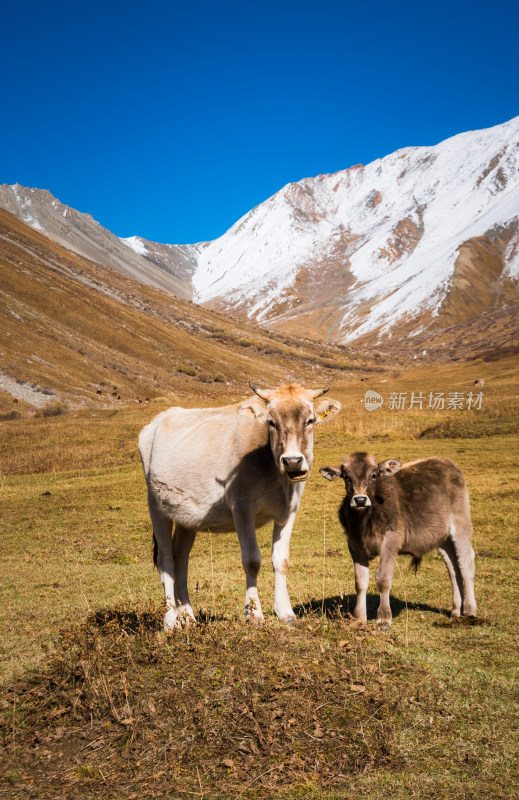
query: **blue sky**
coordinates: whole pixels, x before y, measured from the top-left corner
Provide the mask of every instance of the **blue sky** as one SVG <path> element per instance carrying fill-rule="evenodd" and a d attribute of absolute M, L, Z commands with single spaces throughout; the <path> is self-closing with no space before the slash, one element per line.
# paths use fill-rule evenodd
<path fill-rule="evenodd" d="M 403 146 L 433 144 L 461 131 L 494 126 L 519 114 L 519 3 L 508 1 L 371 2 L 244 1 L 98 2 L 79 4 L 51 1 L 10 4 L 2 13 L 0 152 L 0 181 L 48 189 L 63 202 L 88 213 L 119 236 L 138 234 L 155 241 L 185 243 L 215 238 L 225 232 L 237 219 L 290 181 L 371 161 Z"/>

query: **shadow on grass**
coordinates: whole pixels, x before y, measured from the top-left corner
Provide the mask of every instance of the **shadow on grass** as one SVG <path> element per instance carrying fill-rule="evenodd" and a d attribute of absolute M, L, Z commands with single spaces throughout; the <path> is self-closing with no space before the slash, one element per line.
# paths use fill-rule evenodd
<path fill-rule="evenodd" d="M 165 605 L 148 605 L 140 608 L 115 607 L 92 612 L 87 619 L 87 625 L 92 625 L 105 632 L 116 629 L 129 634 L 143 634 L 162 630 Z M 321 599 L 314 599 L 296 606 L 294 612 L 298 618 L 303 619 L 309 616 L 325 616 L 330 619 L 352 616 L 356 601 L 356 594 L 338 595 Z M 392 596 L 390 600 L 393 618 L 400 616 L 405 610 L 429 612 L 440 615 L 442 621 L 435 621 L 435 625 L 450 625 L 449 611 L 425 603 L 415 602 L 405 602 Z M 230 620 L 222 615 L 215 614 L 206 609 L 200 609 L 196 615 L 196 622 L 202 626 Z M 367 594 L 367 620 L 376 620 L 379 600 L 379 595 Z M 474 620 L 471 624 L 477 624 Z"/>
<path fill-rule="evenodd" d="M 324 604 L 322 599 L 313 599 L 308 602 L 300 604 L 293 609 L 297 617 L 302 617 L 324 613 L 325 617 L 333 619 L 342 616 L 353 615 L 356 602 L 356 594 L 340 595 L 324 598 Z M 415 602 L 406 602 L 391 596 L 390 601 L 393 618 L 396 618 L 407 609 L 434 613 L 448 617 L 450 613 L 448 610 L 439 608 L 425 603 Z M 377 612 L 379 601 L 379 596 L 374 594 L 367 594 L 367 614 L 368 620 L 376 620 Z"/>

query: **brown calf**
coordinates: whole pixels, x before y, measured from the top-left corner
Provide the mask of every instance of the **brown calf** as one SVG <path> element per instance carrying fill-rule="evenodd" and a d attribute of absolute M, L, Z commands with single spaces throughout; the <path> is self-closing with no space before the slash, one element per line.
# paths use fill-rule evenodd
<path fill-rule="evenodd" d="M 369 561 L 380 554 L 380 562 L 376 577 L 380 600 L 377 616 L 377 626 L 386 631 L 392 623 L 389 596 L 396 557 L 399 553 L 412 555 L 415 564 L 419 563 L 422 556 L 436 548 L 444 559 L 452 584 L 453 608 L 451 618 L 465 614 L 474 617 L 477 612 L 474 590 L 474 552 L 471 544 L 472 530 L 469 499 L 463 473 L 451 460 L 433 457 L 404 464 L 392 458 L 379 464 L 373 455 L 366 453 L 353 453 L 345 457 L 340 468 L 322 467 L 319 471 L 328 481 L 340 476 L 344 481 L 346 494 L 339 511 L 339 517 L 347 536 L 349 549 L 354 563 L 357 598 L 354 616 L 366 621 L 366 594 L 369 582 Z"/>

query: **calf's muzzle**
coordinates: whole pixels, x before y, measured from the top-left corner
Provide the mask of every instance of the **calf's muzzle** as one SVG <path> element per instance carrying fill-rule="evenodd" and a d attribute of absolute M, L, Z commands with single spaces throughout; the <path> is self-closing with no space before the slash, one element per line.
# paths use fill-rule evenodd
<path fill-rule="evenodd" d="M 368 495 L 362 494 L 353 495 L 350 505 L 352 508 L 359 509 L 363 509 L 371 506 L 371 501 Z"/>

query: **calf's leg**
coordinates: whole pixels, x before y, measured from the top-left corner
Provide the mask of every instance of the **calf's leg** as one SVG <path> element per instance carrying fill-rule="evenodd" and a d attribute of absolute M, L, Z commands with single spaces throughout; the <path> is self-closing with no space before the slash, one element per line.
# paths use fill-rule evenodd
<path fill-rule="evenodd" d="M 176 522 L 173 538 L 173 554 L 175 581 L 175 600 L 178 620 L 183 624 L 188 624 L 195 621 L 194 613 L 190 604 L 187 581 L 188 575 L 188 565 L 189 555 L 193 545 L 196 535 L 196 531 L 182 526 Z"/>
<path fill-rule="evenodd" d="M 164 629 L 168 631 L 180 626 L 177 615 L 175 596 L 175 576 L 172 541 L 172 520 L 165 516 L 158 506 L 151 492 L 148 496 L 148 503 L 153 530 L 155 549 L 155 561 L 164 589 L 167 609 L 164 619 Z"/>
<path fill-rule="evenodd" d="M 274 604 L 274 611 L 281 622 L 291 623 L 296 621 L 287 588 L 287 573 L 289 558 L 289 548 L 291 535 L 296 515 L 293 511 L 285 525 L 274 524 L 273 530 L 272 561 L 275 577 Z"/>
<path fill-rule="evenodd" d="M 455 548 L 452 540 L 449 536 L 442 545 L 438 547 L 438 551 L 442 557 L 446 565 L 451 580 L 452 588 L 452 602 L 453 606 L 451 614 L 451 618 L 456 618 L 460 617 L 461 613 L 464 595 L 463 579 L 459 568 Z"/>
<path fill-rule="evenodd" d="M 463 614 L 470 616 L 477 616 L 477 607 L 474 590 L 475 564 L 475 554 L 471 542 L 472 529 L 470 523 L 455 522 L 451 526 L 451 537 L 453 541 L 459 569 L 463 578 L 464 588 Z"/>
<path fill-rule="evenodd" d="M 383 630 L 389 630 L 391 625 L 392 617 L 390 606 L 390 593 L 392 582 L 394 567 L 398 551 L 398 547 L 391 546 L 390 541 L 386 541 L 381 549 L 379 566 L 376 575 L 376 581 L 378 590 L 380 594 L 380 601 L 377 613 L 377 627 Z M 388 531 L 385 538 L 389 539 Z"/>
<path fill-rule="evenodd" d="M 354 613 L 355 618 L 362 621 L 367 621 L 366 597 L 369 584 L 369 564 L 368 560 L 352 551 L 350 546 L 350 553 L 354 562 L 355 584 L 357 595 Z"/>

